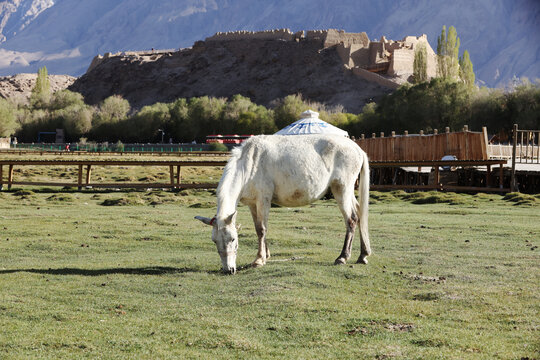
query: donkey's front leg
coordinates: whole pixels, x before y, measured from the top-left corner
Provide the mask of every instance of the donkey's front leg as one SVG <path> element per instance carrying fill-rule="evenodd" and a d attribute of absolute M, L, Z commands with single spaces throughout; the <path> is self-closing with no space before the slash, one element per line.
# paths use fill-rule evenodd
<path fill-rule="evenodd" d="M 260 267 L 266 264 L 266 259 L 270 257 L 270 252 L 267 246 L 266 241 L 266 237 L 267 229 L 266 227 L 267 211 L 259 211 L 259 207 L 252 205 L 250 208 L 259 242 L 258 250 L 256 258 L 252 263 L 252 267 Z"/>

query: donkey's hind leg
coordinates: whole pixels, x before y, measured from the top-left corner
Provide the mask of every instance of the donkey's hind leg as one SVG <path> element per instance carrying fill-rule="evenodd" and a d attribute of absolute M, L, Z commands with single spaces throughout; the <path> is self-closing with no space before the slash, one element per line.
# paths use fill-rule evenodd
<path fill-rule="evenodd" d="M 348 187 L 338 183 L 334 183 L 331 187 L 332 192 L 338 204 L 338 206 L 343 215 L 346 227 L 346 233 L 343 248 L 339 257 L 335 260 L 334 264 L 338 265 L 347 263 L 351 255 L 351 249 L 355 231 L 357 225 L 358 219 L 356 212 L 356 204 L 357 202 L 354 196 L 354 188 L 349 189 Z"/>

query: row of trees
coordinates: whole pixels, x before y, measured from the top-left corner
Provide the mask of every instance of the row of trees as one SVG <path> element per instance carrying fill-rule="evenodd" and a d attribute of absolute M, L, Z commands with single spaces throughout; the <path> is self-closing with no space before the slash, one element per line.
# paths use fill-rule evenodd
<path fill-rule="evenodd" d="M 172 138 L 174 142 L 204 141 L 207 134 L 271 134 L 298 119 L 300 113 L 308 109 L 318 110 L 322 119 L 348 131 L 352 135 L 407 130 L 412 133 L 424 130 L 443 129 L 448 126 L 453 130 L 460 130 L 465 124 L 474 130 L 480 130 L 482 126 L 487 126 L 490 132 L 509 131 L 514 123 L 518 123 L 521 128 L 540 129 L 540 82 L 532 83 L 525 80 L 515 86 L 512 91 L 484 88 L 471 92 L 466 84 L 462 82 L 436 78 L 428 82 L 401 87 L 393 93 L 383 98 L 378 104 L 368 103 L 360 114 L 344 113 L 341 108 L 327 109 L 322 104 L 307 102 L 299 95 L 291 95 L 277 101 L 269 108 L 252 103 L 250 99 L 237 94 L 230 99 L 205 97 L 186 99 L 182 98 L 170 103 L 158 103 L 132 112 L 128 102 L 119 96 L 111 96 L 95 107 L 86 105 L 80 94 L 64 90 L 53 94 L 47 102 L 41 99 L 38 104 L 18 107 L 0 98 L 0 136 L 16 135 L 22 142 L 32 142 L 36 140 L 38 132 L 64 128 L 68 142 L 77 142 L 81 137 L 92 141 L 159 142 L 161 138 L 160 128 L 166 135 L 165 140 Z"/>
<path fill-rule="evenodd" d="M 461 57 L 459 57 L 460 40 L 454 27 L 450 26 L 447 33 L 445 25 L 442 30 L 437 42 L 437 77 L 446 80 L 451 80 L 460 81 L 466 84 L 470 91 L 473 91 L 475 86 L 475 76 L 470 56 L 466 49 Z M 427 73 L 427 50 L 424 43 L 420 43 L 415 50 L 415 54 L 413 66 L 413 81 L 417 84 L 429 81 Z"/>
<path fill-rule="evenodd" d="M 491 133 L 502 132 L 509 133 L 516 122 L 520 128 L 535 129 L 540 129 L 540 82 L 532 83 L 525 78 L 510 91 L 484 88 L 472 90 L 464 82 L 435 78 L 430 81 L 415 85 L 402 86 L 393 93 L 383 98 L 379 104 L 370 104 L 366 106 L 351 130 L 353 134 L 360 133 L 385 132 L 396 131 L 400 132 L 407 130 L 412 133 L 421 130 L 430 131 L 434 129 L 442 130 L 446 127 L 450 127 L 453 131 L 462 129 L 463 125 L 468 125 L 473 130 L 479 131 L 485 125 Z"/>
<path fill-rule="evenodd" d="M 0 98 L 0 136 L 16 135 L 20 142 L 35 142 L 40 131 L 52 131 L 59 128 L 64 129 L 67 142 L 78 142 L 81 138 L 92 141 L 105 142 L 157 142 L 162 140 L 162 132 L 166 135 L 165 140 L 171 139 L 176 142 L 204 141 L 207 134 L 270 134 L 298 119 L 299 114 L 309 108 L 321 112 L 321 117 L 339 126 L 345 126 L 355 115 L 342 113 L 342 108 L 328 109 L 322 104 L 304 101 L 300 95 L 291 95 L 275 101 L 271 108 L 255 104 L 247 97 L 236 95 L 229 99 L 209 97 L 182 98 L 170 103 L 157 103 L 133 112 L 128 101 L 117 95 L 109 97 L 96 106 L 86 105 L 82 95 L 68 90 L 62 90 L 52 94 L 48 82 L 46 68 L 40 70 L 28 104 L 16 104 Z"/>

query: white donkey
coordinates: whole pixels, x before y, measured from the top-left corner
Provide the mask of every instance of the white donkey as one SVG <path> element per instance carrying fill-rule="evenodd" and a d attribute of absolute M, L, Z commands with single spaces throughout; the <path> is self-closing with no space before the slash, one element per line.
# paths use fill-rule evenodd
<path fill-rule="evenodd" d="M 369 177 L 368 157 L 356 143 L 346 137 L 335 135 L 303 135 L 285 136 L 272 135 L 268 136 L 256 136 L 248 140 L 240 147 L 233 150 L 231 159 L 228 161 L 217 189 L 217 214 L 212 218 L 194 217 L 212 227 L 212 239 L 215 243 L 222 262 L 223 271 L 233 274 L 236 272 L 236 258 L 238 246 L 238 236 L 235 224 L 237 207 L 239 200 L 248 206 L 252 215 L 259 242 L 258 252 L 252 267 L 262 267 L 270 256 L 266 240 L 268 217 L 271 203 L 291 207 L 307 205 L 321 198 L 330 188 L 344 217 L 346 228 L 346 234 L 343 249 L 334 264 L 345 264 L 351 255 L 351 247 L 356 225 L 360 226 L 361 252 L 357 262 L 367 264 L 367 257 L 371 253 L 368 231 Z M 355 197 L 355 182 L 359 177 L 359 190 L 358 201 Z"/>

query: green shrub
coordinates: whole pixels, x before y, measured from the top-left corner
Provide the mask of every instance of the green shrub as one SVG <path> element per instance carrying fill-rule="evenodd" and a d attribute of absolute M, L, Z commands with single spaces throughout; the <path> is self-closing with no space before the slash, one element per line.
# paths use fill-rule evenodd
<path fill-rule="evenodd" d="M 229 151 L 228 147 L 225 144 L 221 143 L 211 143 L 209 147 L 210 151 L 220 151 L 224 152 Z"/>

